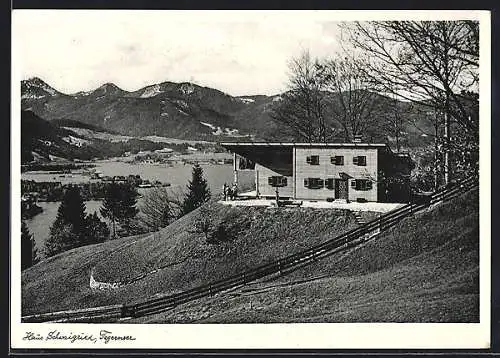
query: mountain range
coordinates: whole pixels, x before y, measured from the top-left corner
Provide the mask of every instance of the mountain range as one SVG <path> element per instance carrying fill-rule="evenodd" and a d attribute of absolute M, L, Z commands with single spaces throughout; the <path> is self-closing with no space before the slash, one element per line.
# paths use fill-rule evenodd
<path fill-rule="evenodd" d="M 118 133 L 113 133 L 100 127 L 72 120 L 53 120 L 49 122 L 38 116 L 30 110 L 21 110 L 21 158 L 22 164 L 50 163 L 54 162 L 65 163 L 76 160 L 88 160 L 122 156 L 128 152 L 136 154 L 142 151 L 155 151 L 167 148 L 173 151 L 184 152 L 188 149 L 190 144 L 195 147 L 205 150 L 214 150 L 215 144 L 207 142 L 196 142 L 185 143 L 181 141 L 169 140 L 168 145 L 163 140 L 158 140 L 153 137 L 137 137 L 122 135 Z"/>
<path fill-rule="evenodd" d="M 56 90 L 39 78 L 35 77 L 21 82 L 21 105 L 23 110 L 30 110 L 40 117 L 48 121 L 59 120 L 72 120 L 89 124 L 130 136 L 140 136 L 155 135 L 182 139 L 217 140 L 223 137 L 242 138 L 252 138 L 257 133 L 270 132 L 273 128 L 269 115 L 273 104 L 280 100 L 280 96 L 270 96 L 260 95 L 254 96 L 234 97 L 215 89 L 200 86 L 190 83 L 181 83 L 165 82 L 145 87 L 133 92 L 126 91 L 111 83 L 107 83 L 92 91 L 66 94 Z"/>
<path fill-rule="evenodd" d="M 95 134 L 105 132 L 132 138 L 141 138 L 155 136 L 185 140 L 199 140 L 211 142 L 261 140 L 286 141 L 290 139 L 285 136 L 271 116 L 273 109 L 281 102 L 283 94 L 272 95 L 232 96 L 216 89 L 201 86 L 187 82 L 178 83 L 166 82 L 151 85 L 132 92 L 124 90 L 111 83 L 107 83 L 92 91 L 69 94 L 60 92 L 39 78 L 35 77 L 21 82 L 21 108 L 25 113 L 32 112 L 36 117 L 47 122 L 40 125 L 48 129 L 48 124 L 52 125 L 52 133 L 58 135 L 61 149 L 66 148 L 66 144 L 70 144 L 73 149 L 84 146 L 88 140 L 98 144 L 97 157 L 106 156 L 111 146 L 103 140 L 98 141 Z M 407 103 L 399 101 L 398 105 L 404 112 L 403 124 L 400 141 L 405 148 L 420 147 L 430 143 L 431 137 L 427 137 L 422 131 L 431 132 L 430 123 L 423 114 L 426 109 L 411 106 Z M 382 116 L 388 114 L 394 106 L 394 100 L 380 94 L 371 93 L 377 97 L 380 115 L 375 115 L 375 130 L 368 140 L 390 144 L 396 142 Z M 85 135 L 87 129 L 93 131 L 94 135 L 90 137 Z M 329 92 L 324 94 L 331 100 L 335 94 Z M 141 142 L 140 146 L 152 147 L 150 143 Z M 60 130 L 73 130 L 72 136 Z M 33 152 L 32 146 L 26 148 L 26 153 Z M 98 139 L 106 139 L 106 136 L 98 134 Z M 46 139 L 38 138 L 37 144 Z M 113 147 L 112 153 L 120 152 Z M 77 151 L 75 158 L 82 157 Z"/>

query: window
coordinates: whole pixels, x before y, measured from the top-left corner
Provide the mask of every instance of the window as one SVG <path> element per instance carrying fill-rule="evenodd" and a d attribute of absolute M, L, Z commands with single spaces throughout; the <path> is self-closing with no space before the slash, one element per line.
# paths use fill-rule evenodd
<path fill-rule="evenodd" d="M 255 169 L 255 162 L 247 158 L 240 157 L 239 160 L 238 170 L 251 170 Z"/>
<path fill-rule="evenodd" d="M 360 191 L 367 190 L 371 190 L 373 186 L 372 185 L 372 181 L 368 179 L 356 179 L 351 182 L 351 187 L 355 189 L 356 190 L 362 190 Z"/>
<path fill-rule="evenodd" d="M 311 165 L 319 165 L 319 155 L 313 155 L 311 156 L 307 156 L 306 161 L 308 163 Z"/>
<path fill-rule="evenodd" d="M 325 184 L 326 188 L 330 190 L 334 190 L 335 186 L 335 179 L 331 178 L 329 178 L 325 180 Z"/>
<path fill-rule="evenodd" d="M 355 165 L 362 166 L 366 166 L 366 156 L 356 156 L 354 157 L 353 158 L 353 164 Z"/>
<path fill-rule="evenodd" d="M 331 159 L 331 163 L 335 165 L 344 165 L 344 156 L 332 156 Z"/>
<path fill-rule="evenodd" d="M 283 176 L 270 176 L 272 177 L 268 177 L 268 183 L 270 186 L 277 187 L 282 187 L 287 186 L 287 178 Z"/>
<path fill-rule="evenodd" d="M 304 186 L 310 189 L 320 189 L 324 187 L 324 180 L 319 178 L 308 178 L 304 179 Z"/>

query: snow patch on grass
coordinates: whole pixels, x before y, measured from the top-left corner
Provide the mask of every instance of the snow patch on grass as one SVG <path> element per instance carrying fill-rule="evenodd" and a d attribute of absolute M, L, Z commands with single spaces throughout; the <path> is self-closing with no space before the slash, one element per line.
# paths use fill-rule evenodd
<path fill-rule="evenodd" d="M 64 140 L 64 141 L 70 144 L 78 147 L 82 147 L 83 145 L 90 144 L 91 142 L 87 140 L 69 135 L 69 136 L 61 138 Z"/>
<path fill-rule="evenodd" d="M 213 130 L 217 130 L 215 129 L 219 128 L 209 123 L 200 121 L 201 124 L 208 127 Z"/>
<path fill-rule="evenodd" d="M 39 95 L 31 93 L 26 93 L 21 96 L 21 99 L 38 99 L 46 97 L 45 95 Z"/>
<path fill-rule="evenodd" d="M 195 89 L 194 85 L 193 85 L 189 83 L 183 83 L 180 88 L 180 90 L 183 94 L 188 95 L 194 93 Z"/>
<path fill-rule="evenodd" d="M 159 84 L 155 84 L 155 85 L 147 87 L 144 90 L 140 97 L 141 98 L 150 98 L 162 93 L 161 88 Z"/>
<path fill-rule="evenodd" d="M 81 136 L 85 137 L 88 140 L 94 139 L 98 139 L 107 140 L 111 142 L 125 142 L 134 137 L 109 133 L 105 132 L 100 132 L 84 128 L 70 127 L 62 127 L 62 128 L 70 130 Z"/>
<path fill-rule="evenodd" d="M 205 122 L 200 121 L 201 124 L 205 126 L 210 128 L 212 131 L 212 135 L 224 135 L 222 134 L 229 136 L 241 136 L 238 129 L 225 127 L 226 128 L 221 128 L 220 126 L 216 126 L 212 124 Z"/>

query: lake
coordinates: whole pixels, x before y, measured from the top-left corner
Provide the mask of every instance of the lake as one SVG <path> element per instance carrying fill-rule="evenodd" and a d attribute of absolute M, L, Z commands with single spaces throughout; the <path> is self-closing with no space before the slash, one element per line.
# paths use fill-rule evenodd
<path fill-rule="evenodd" d="M 186 164 L 178 164 L 171 166 L 160 164 L 133 163 L 124 161 L 112 160 L 103 160 L 93 162 L 95 169 L 99 171 L 105 176 L 118 176 L 139 175 L 144 179 L 148 179 L 152 181 L 157 180 L 164 183 L 170 183 L 173 189 L 180 189 L 184 190 L 188 182 L 191 178 L 192 169 L 192 165 Z M 211 191 L 217 193 L 221 191 L 224 183 L 232 184 L 234 178 L 232 164 L 219 165 L 211 164 L 201 164 L 207 182 Z M 46 181 L 58 181 L 64 184 L 74 183 L 95 182 L 99 180 L 92 179 L 81 170 L 77 170 L 69 174 L 62 175 L 58 174 L 50 174 L 46 172 L 38 171 L 26 172 L 22 173 L 21 178 L 25 180 Z M 253 172 L 239 172 L 239 181 L 242 185 L 247 186 L 252 184 L 254 180 Z"/>
<path fill-rule="evenodd" d="M 126 176 L 130 174 L 139 175 L 144 179 L 157 180 L 171 184 L 169 190 L 186 192 L 186 186 L 191 178 L 192 165 L 178 164 L 172 167 L 164 165 L 130 163 L 117 160 L 101 160 L 92 163 L 96 165 L 95 169 L 100 171 L 105 176 L 121 175 Z M 41 251 L 50 231 L 50 227 L 55 219 L 60 202 L 40 202 L 37 204 L 43 208 L 43 212 L 26 221 L 27 226 L 34 237 L 37 248 Z M 202 164 L 204 176 L 212 193 L 217 194 L 221 192 L 224 183 L 232 184 L 234 176 L 232 164 L 221 165 L 207 164 Z M 75 171 L 70 175 L 66 174 L 64 178 L 56 174 L 49 174 L 45 172 L 24 172 L 21 176 L 24 180 L 47 181 L 59 181 L 65 184 L 99 181 L 91 179 L 81 171 Z M 252 186 L 254 179 L 254 173 L 250 172 L 239 172 L 239 183 L 244 187 Z M 86 201 L 87 214 L 98 211 L 101 201 Z M 144 193 L 147 189 L 139 189 L 138 193 Z M 140 205 L 140 198 L 137 203 Z"/>

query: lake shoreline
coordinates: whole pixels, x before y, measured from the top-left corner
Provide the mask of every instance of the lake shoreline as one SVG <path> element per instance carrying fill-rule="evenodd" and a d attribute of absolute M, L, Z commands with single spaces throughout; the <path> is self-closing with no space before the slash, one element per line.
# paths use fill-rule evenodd
<path fill-rule="evenodd" d="M 171 184 L 167 189 L 174 194 L 182 195 L 186 192 L 188 183 L 191 179 L 192 171 L 192 165 L 163 166 L 151 164 L 136 164 L 118 160 L 93 161 L 96 170 L 107 176 L 117 176 L 139 175 L 144 179 L 152 181 L 158 180 L 162 182 L 167 182 Z M 45 242 L 49 235 L 50 227 L 55 219 L 60 202 L 42 202 L 38 203 L 42 207 L 43 212 L 26 221 L 28 228 L 34 237 L 38 250 L 42 250 Z M 212 195 L 216 195 L 222 192 L 223 183 L 229 184 L 233 182 L 234 177 L 233 166 L 229 164 L 200 164 Z M 97 179 L 91 179 L 89 175 L 85 175 L 77 170 L 61 179 L 56 175 L 40 172 L 25 172 L 21 174 L 21 180 L 34 180 L 40 182 L 55 182 L 59 181 L 63 184 L 88 183 L 96 183 Z M 254 181 L 254 172 L 240 172 L 239 183 L 244 186 L 253 185 Z M 102 200 L 89 200 L 85 201 L 88 214 L 98 211 Z M 153 188 L 138 188 L 139 197 L 137 207 L 140 208 L 142 195 Z"/>

